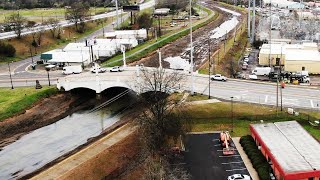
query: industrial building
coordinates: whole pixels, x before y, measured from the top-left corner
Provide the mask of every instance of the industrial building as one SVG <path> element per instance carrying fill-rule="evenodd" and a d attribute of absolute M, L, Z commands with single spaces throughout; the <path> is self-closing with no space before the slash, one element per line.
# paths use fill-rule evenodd
<path fill-rule="evenodd" d="M 280 64 L 283 65 L 283 69 L 288 72 L 307 71 L 312 74 L 320 74 L 320 52 L 318 51 L 318 47 L 316 43 L 289 44 L 283 43 L 279 43 L 277 44 L 271 44 L 271 54 L 270 51 L 270 44 L 263 44 L 260 50 L 259 55 L 259 65 L 264 66 L 269 66 L 269 62 L 272 66 L 276 65 L 276 59 L 279 58 L 280 60 Z M 271 62 L 268 61 L 271 59 Z"/>
<path fill-rule="evenodd" d="M 279 122 L 263 124 L 254 124 L 250 125 L 251 134 L 262 153 L 266 158 L 272 168 L 274 174 L 276 179 L 291 180 L 319 180 L 320 174 L 320 146 L 319 142 L 315 139 L 299 124 L 295 121 L 288 121 L 286 122 Z"/>
<path fill-rule="evenodd" d="M 108 32 L 107 31 L 104 35 L 105 38 L 118 39 L 134 39 L 143 40 L 147 39 L 147 33 L 146 29 L 142 29 L 138 30 L 123 30 Z"/>

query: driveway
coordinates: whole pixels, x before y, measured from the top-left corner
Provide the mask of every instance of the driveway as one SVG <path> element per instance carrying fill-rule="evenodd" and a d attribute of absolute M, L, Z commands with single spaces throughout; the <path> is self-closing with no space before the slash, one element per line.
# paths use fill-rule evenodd
<path fill-rule="evenodd" d="M 234 155 L 226 156 L 222 155 L 222 147 L 221 147 L 218 139 L 219 137 L 219 133 L 208 133 L 204 134 L 188 134 L 185 141 L 186 152 L 185 155 L 185 159 L 188 171 L 192 175 L 192 179 L 199 180 L 226 180 L 228 176 L 238 173 L 243 174 L 249 175 L 249 174 L 243 162 L 241 157 L 237 151 L 236 151 Z M 231 144 L 233 145 L 233 141 Z"/>

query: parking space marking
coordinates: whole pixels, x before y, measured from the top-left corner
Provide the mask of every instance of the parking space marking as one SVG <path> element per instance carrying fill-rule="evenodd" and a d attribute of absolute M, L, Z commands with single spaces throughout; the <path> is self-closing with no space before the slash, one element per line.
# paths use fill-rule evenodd
<path fill-rule="evenodd" d="M 239 157 L 241 155 L 229 155 L 227 156 L 218 156 L 221 157 Z"/>
<path fill-rule="evenodd" d="M 222 163 L 220 164 L 225 165 L 232 164 L 243 163 L 243 161 L 238 161 L 240 162 L 234 162 Z"/>
<path fill-rule="evenodd" d="M 234 171 L 239 171 L 246 170 L 246 168 L 242 168 L 240 169 L 236 169 L 226 170 L 227 172 Z"/>

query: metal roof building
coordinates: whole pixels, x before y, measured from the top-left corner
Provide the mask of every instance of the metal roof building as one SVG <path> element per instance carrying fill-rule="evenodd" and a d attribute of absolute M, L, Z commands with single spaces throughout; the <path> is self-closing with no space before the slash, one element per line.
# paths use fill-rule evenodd
<path fill-rule="evenodd" d="M 281 122 L 262 124 L 254 124 L 250 125 L 250 128 L 252 136 L 255 140 L 258 146 L 261 146 L 261 150 L 263 154 L 266 158 L 271 166 L 275 175 L 279 179 L 290 180 L 311 179 L 318 180 L 320 176 L 320 146 L 319 142 L 312 137 L 302 126 L 295 121 L 288 121 L 286 122 Z"/>

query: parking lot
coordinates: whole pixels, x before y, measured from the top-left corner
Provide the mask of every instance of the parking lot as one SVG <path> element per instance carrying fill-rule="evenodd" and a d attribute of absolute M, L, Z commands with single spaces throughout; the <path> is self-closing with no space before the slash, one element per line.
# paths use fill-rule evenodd
<path fill-rule="evenodd" d="M 231 145 L 235 148 L 235 154 L 227 156 L 223 155 L 222 148 L 219 142 L 220 133 L 207 133 L 203 134 L 188 134 L 185 141 L 185 146 L 186 150 L 185 157 L 186 165 L 189 172 L 192 176 L 192 179 L 201 180 L 213 179 L 216 180 L 226 180 L 230 175 L 235 174 L 244 174 L 249 175 L 249 174 L 243 162 L 241 157 L 231 141 Z"/>

